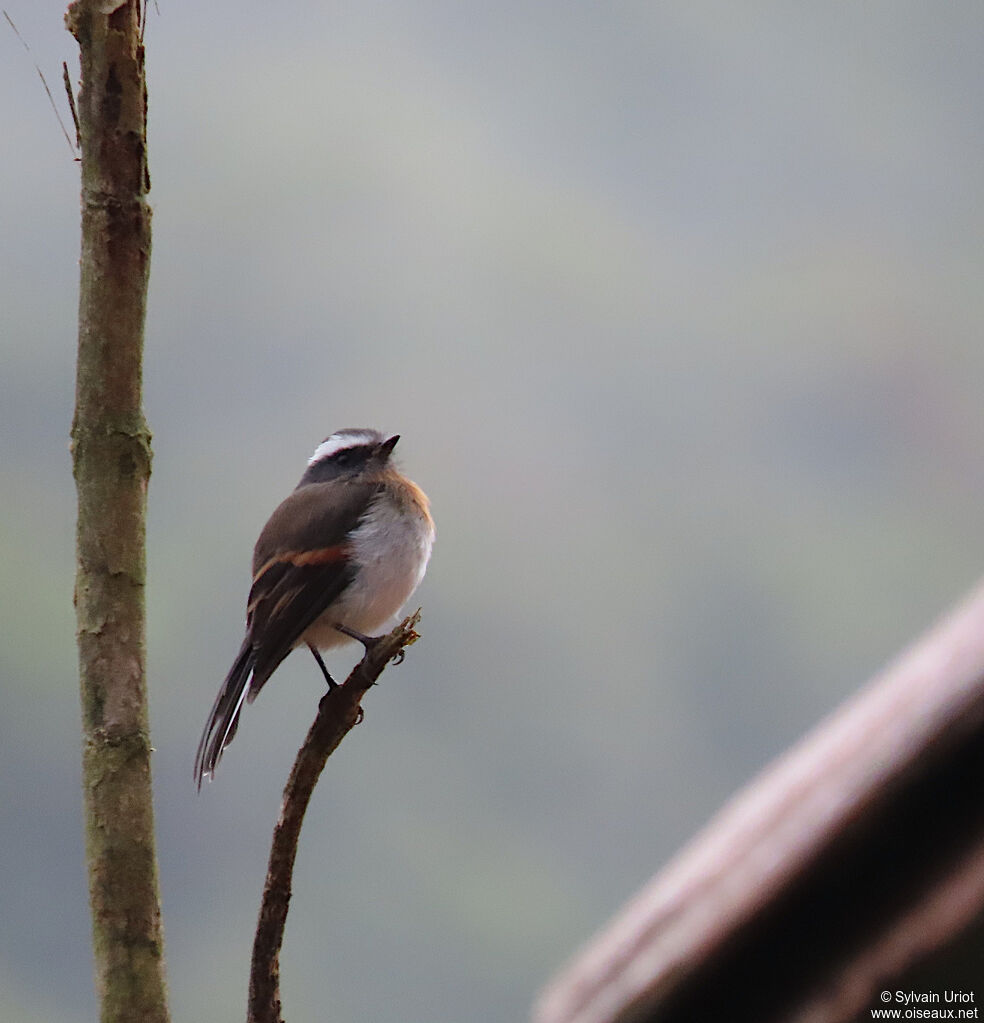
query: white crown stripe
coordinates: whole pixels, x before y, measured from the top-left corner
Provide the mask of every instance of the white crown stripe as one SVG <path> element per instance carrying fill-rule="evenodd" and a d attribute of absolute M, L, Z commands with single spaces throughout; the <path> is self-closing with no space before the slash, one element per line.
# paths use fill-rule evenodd
<path fill-rule="evenodd" d="M 375 442 L 376 437 L 367 431 L 365 432 L 349 432 L 333 434 L 319 445 L 308 462 L 309 467 L 317 462 L 330 457 L 341 450 Z"/>

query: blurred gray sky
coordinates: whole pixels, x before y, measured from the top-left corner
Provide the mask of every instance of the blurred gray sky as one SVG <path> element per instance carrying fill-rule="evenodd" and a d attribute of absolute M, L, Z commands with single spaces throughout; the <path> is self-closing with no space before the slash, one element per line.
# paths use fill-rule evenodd
<path fill-rule="evenodd" d="M 439 540 L 421 593 L 424 639 L 366 700 L 366 723 L 348 739 L 322 779 L 303 837 L 283 963 L 285 1011 L 297 1018 L 406 1023 L 521 1020 L 536 986 L 736 789 L 970 586 L 982 569 L 982 94 L 983 11 L 979 3 L 521 4 L 418 3 L 174 4 L 163 0 L 147 26 L 154 251 L 147 342 L 147 410 L 156 438 L 149 539 L 151 703 L 168 962 L 175 1019 L 241 1020 L 252 932 L 281 785 L 319 697 L 319 676 L 303 658 L 288 661 L 251 709 L 214 785 L 196 797 L 190 768 L 202 721 L 239 642 L 252 541 L 321 438 L 344 425 L 400 431 L 403 466 L 432 495 Z M 6 636 L 0 647 L 0 870 L 0 1013 L 5 1019 L 77 1022 L 93 1017 L 78 780 L 78 719 L 71 598 L 74 498 L 67 448 L 73 390 L 79 177 L 28 55 L 0 23 L 0 597 Z M 58 4 L 11 0 L 6 6 L 61 103 L 60 62 L 78 63 Z"/>

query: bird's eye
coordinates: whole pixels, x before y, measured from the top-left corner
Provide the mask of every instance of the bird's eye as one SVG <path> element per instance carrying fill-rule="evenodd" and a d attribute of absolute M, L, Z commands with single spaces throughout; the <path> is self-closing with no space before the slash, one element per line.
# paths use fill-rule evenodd
<path fill-rule="evenodd" d="M 342 450 L 336 454 L 333 460 L 338 466 L 346 466 L 352 463 L 353 457 L 351 450 Z"/>

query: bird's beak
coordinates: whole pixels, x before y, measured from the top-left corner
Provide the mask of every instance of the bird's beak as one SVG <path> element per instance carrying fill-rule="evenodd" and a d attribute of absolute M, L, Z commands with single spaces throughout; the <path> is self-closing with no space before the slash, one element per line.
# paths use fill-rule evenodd
<path fill-rule="evenodd" d="M 377 456 L 382 459 L 385 459 L 389 457 L 400 438 L 400 435 L 394 435 L 379 445 L 377 449 Z"/>

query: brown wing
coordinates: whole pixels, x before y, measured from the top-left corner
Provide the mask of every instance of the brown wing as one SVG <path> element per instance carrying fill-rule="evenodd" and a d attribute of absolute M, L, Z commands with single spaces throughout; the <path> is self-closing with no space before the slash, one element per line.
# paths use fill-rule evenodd
<path fill-rule="evenodd" d="M 348 586 L 354 574 L 347 546 L 347 537 L 376 493 L 377 484 L 353 482 L 336 486 L 328 502 L 322 484 L 311 484 L 298 488 L 274 512 L 257 541 L 253 559 L 254 578 L 248 602 L 246 638 L 211 708 L 196 754 L 195 777 L 200 788 L 203 779 L 212 776 L 225 748 L 235 736 L 244 700 L 252 699 L 291 650 L 304 632 Z"/>
<path fill-rule="evenodd" d="M 354 575 L 347 539 L 378 489 L 378 483 L 337 483 L 331 484 L 309 484 L 294 491 L 274 512 L 257 541 L 253 559 L 254 577 L 247 608 L 247 633 L 255 659 L 248 699 L 252 700 L 310 625 L 314 623 L 351 582 Z M 325 487 L 332 486 L 330 503 L 326 500 Z"/>
<path fill-rule="evenodd" d="M 299 638 L 351 581 L 352 567 L 346 557 L 346 547 L 343 543 L 319 551 L 302 553 L 286 552 L 267 561 L 254 581 L 249 600 L 246 637 L 214 703 L 198 746 L 195 763 L 195 778 L 200 789 L 203 778 L 212 777 L 224 750 L 235 736 L 243 703 L 251 701 L 294 646 Z"/>

